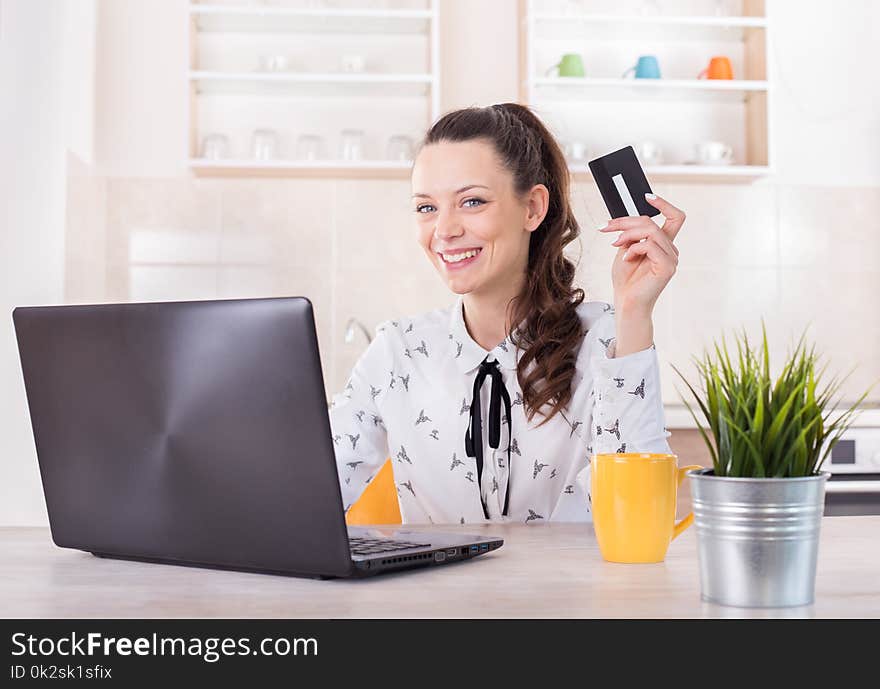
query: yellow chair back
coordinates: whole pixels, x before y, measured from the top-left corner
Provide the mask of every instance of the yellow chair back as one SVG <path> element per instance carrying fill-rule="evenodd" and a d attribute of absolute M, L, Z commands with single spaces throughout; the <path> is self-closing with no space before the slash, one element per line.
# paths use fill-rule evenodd
<path fill-rule="evenodd" d="M 346 514 L 346 525 L 397 524 L 402 523 L 397 494 L 393 476 L 393 470 L 390 457 L 388 458 L 375 477 L 367 486 L 358 500 L 354 503 Z"/>

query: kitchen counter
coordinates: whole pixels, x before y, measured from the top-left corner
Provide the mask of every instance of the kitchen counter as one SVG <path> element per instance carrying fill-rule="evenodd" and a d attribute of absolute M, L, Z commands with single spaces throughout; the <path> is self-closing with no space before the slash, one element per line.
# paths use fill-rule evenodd
<path fill-rule="evenodd" d="M 87 553 L 55 547 L 46 528 L 0 528 L 0 614 L 4 617 L 82 617 L 105 618 L 148 617 L 292 617 L 308 618 L 457 617 L 491 618 L 498 617 L 550 618 L 567 617 L 880 617 L 880 516 L 823 517 L 814 605 L 790 609 L 751 609 L 723 607 L 701 601 L 695 531 L 692 527 L 671 544 L 664 563 L 635 565 L 607 563 L 601 558 L 591 525 L 573 523 L 415 526 L 409 528 L 459 530 L 498 535 L 506 540 L 501 548 L 469 562 L 395 573 L 359 580 L 319 580 L 101 559 Z"/>
<path fill-rule="evenodd" d="M 664 404 L 664 416 L 667 428 L 672 431 L 679 429 L 697 429 L 697 424 L 685 405 L 681 404 Z M 873 428 L 880 427 L 880 409 L 875 401 L 868 403 L 863 403 L 858 412 L 853 415 L 851 428 Z M 832 413 L 832 418 L 837 418 L 841 413 L 850 408 L 854 401 L 840 401 L 837 409 Z M 688 399 L 704 429 L 708 425 L 694 399 Z"/>

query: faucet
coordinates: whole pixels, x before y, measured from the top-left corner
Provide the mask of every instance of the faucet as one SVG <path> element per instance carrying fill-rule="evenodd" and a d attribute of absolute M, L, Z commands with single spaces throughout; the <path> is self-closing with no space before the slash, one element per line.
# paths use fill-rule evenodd
<path fill-rule="evenodd" d="M 344 337 L 344 342 L 349 343 L 353 342 L 355 331 L 355 327 L 358 327 L 364 334 L 367 339 L 368 345 L 373 340 L 367 328 L 359 321 L 353 317 L 347 321 Z"/>

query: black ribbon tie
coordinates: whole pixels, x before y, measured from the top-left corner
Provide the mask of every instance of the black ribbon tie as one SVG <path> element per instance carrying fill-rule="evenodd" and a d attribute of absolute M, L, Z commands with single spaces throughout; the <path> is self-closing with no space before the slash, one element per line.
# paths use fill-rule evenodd
<path fill-rule="evenodd" d="M 508 454 L 507 477 L 503 514 L 508 515 L 509 492 L 511 465 L 512 418 L 510 397 L 504 384 L 497 360 L 488 361 L 488 357 L 481 362 L 473 387 L 473 397 L 470 405 L 469 424 L 465 437 L 465 448 L 467 456 L 476 458 L 478 487 L 485 517 L 489 519 L 486 503 L 483 499 L 481 478 L 483 466 L 483 452 L 480 390 L 486 377 L 491 376 L 492 381 L 491 385 L 489 411 L 489 445 L 496 449 L 500 446 L 501 428 L 501 414 L 500 403 L 504 401 L 508 425 Z"/>

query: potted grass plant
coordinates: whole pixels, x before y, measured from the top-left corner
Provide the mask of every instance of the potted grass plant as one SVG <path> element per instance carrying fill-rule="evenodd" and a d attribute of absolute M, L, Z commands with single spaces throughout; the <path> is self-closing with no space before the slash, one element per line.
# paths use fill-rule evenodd
<path fill-rule="evenodd" d="M 829 404 L 843 382 L 836 379 L 819 389 L 825 366 L 818 372 L 814 345 L 807 353 L 803 335 L 775 381 L 771 379 L 766 330 L 762 319 L 762 346 L 757 352 L 751 348 L 745 331 L 736 336 L 737 354 L 732 360 L 723 336 L 721 348 L 715 341 L 713 355 L 705 350 L 702 359 L 695 358 L 703 394 L 698 393 L 674 365 L 673 369 L 684 380 L 699 405 L 706 427 L 679 391 L 711 453 L 713 467 L 687 472 L 691 484 L 703 600 L 724 605 L 748 607 L 789 607 L 813 603 L 819 534 L 824 507 L 825 483 L 830 474 L 820 469 L 828 454 L 854 419 L 859 407 L 873 385 L 849 408 L 832 421 L 828 419 L 840 403 Z"/>

